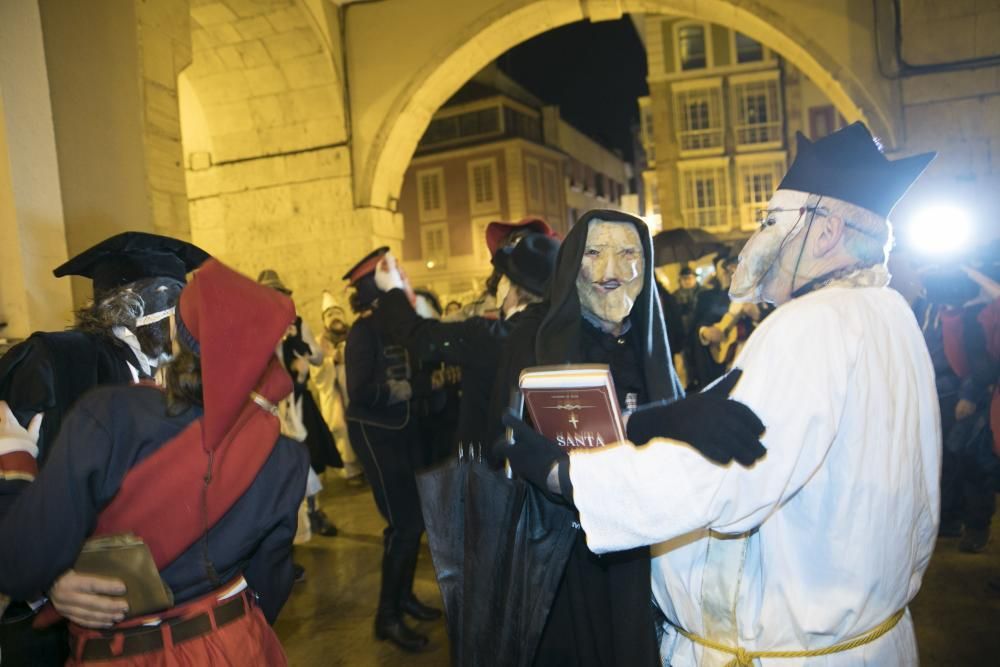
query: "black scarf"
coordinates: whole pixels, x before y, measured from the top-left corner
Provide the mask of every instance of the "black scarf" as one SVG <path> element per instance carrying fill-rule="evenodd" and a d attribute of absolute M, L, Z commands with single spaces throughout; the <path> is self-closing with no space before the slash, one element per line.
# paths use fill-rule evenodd
<path fill-rule="evenodd" d="M 585 214 L 572 228 L 562 243 L 557 257 L 555 270 L 548 292 L 548 308 L 535 339 L 536 363 L 544 365 L 570 363 L 581 359 L 581 342 L 582 312 L 576 286 L 576 281 L 582 261 L 590 221 L 595 220 L 633 224 L 637 231 L 643 247 L 644 261 L 643 287 L 629 316 L 630 321 L 640 347 L 638 351 L 650 402 L 671 401 L 684 396 L 673 366 L 661 305 L 654 283 L 653 253 L 651 236 L 645 223 L 640 219 L 624 212 L 611 210 L 593 210 Z"/>

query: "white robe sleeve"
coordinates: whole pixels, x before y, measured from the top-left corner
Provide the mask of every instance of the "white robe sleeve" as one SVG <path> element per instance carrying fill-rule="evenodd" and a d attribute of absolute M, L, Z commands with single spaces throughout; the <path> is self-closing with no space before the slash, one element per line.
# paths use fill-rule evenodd
<path fill-rule="evenodd" d="M 752 407 L 767 428 L 762 441 L 768 453 L 749 470 L 735 463 L 723 467 L 713 463 L 686 444 L 658 438 L 639 448 L 627 442 L 599 450 L 572 452 L 570 470 L 575 500 L 590 549 L 600 553 L 650 545 L 705 528 L 724 533 L 741 533 L 757 527 L 816 474 L 835 438 L 857 350 L 859 332 L 852 332 L 825 303 L 790 303 L 776 311 L 751 338 L 735 364 L 744 373 L 731 397 Z"/>

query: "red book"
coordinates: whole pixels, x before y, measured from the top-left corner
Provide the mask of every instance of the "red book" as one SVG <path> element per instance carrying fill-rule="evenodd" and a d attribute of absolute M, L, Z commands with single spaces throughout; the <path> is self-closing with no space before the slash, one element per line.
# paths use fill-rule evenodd
<path fill-rule="evenodd" d="M 575 365 L 541 366 L 525 368 L 520 375 L 519 384 L 528 413 L 536 430 L 566 449 L 590 449 L 625 440 L 622 418 L 609 366 L 601 364 L 580 364 Z"/>

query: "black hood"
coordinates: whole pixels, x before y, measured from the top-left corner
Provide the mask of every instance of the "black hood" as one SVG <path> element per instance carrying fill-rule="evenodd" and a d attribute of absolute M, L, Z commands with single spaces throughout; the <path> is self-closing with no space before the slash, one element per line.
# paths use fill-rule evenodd
<path fill-rule="evenodd" d="M 641 240 L 644 256 L 643 287 L 629 316 L 632 328 L 641 342 L 640 358 L 650 402 L 667 401 L 681 397 L 683 392 L 674 370 L 660 302 L 654 283 L 653 248 L 649 229 L 642 220 L 625 212 L 610 210 L 592 210 L 583 215 L 566 236 L 560 247 L 548 296 L 548 310 L 538 330 L 535 342 L 536 363 L 543 365 L 570 363 L 581 358 L 580 336 L 583 319 L 576 283 L 583 256 L 590 220 L 628 223 L 635 227 Z"/>

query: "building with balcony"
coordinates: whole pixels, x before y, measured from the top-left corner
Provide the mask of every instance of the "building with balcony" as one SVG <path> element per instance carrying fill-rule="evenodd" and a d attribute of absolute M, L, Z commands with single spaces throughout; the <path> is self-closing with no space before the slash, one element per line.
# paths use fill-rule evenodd
<path fill-rule="evenodd" d="M 757 212 L 765 206 L 794 155 L 794 137 L 797 130 L 814 139 L 823 136 L 844 124 L 829 100 L 809 79 L 767 47 L 732 29 L 677 17 L 649 15 L 633 19 L 647 50 L 649 95 L 639 99 L 640 136 L 646 158 L 642 179 L 647 214 L 660 215 L 662 228 L 697 227 L 727 238 L 743 237 L 756 228 Z"/>
<path fill-rule="evenodd" d="M 404 218 L 403 265 L 414 285 L 430 288 L 443 298 L 465 302 L 480 292 L 491 270 L 489 254 L 485 244 L 485 226 L 496 220 L 516 220 L 533 215 L 544 219 L 562 235 L 584 211 L 594 208 L 621 208 L 631 171 L 622 158 L 563 121 L 556 106 L 548 106 L 492 65 L 464 85 L 433 117 L 405 174 L 398 207 Z"/>

